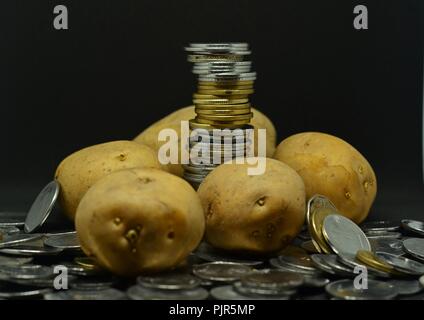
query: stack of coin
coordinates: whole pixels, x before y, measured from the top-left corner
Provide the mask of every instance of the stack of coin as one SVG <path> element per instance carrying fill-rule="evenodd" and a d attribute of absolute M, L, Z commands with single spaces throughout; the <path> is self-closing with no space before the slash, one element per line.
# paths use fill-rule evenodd
<path fill-rule="evenodd" d="M 246 138 L 246 129 L 253 129 L 249 124 L 252 117 L 251 106 L 248 96 L 254 92 L 253 85 L 256 78 L 256 73 L 251 71 L 251 62 L 246 60 L 250 53 L 247 43 L 225 43 L 209 44 L 195 43 L 185 48 L 189 54 L 188 61 L 193 63 L 193 73 L 198 76 L 198 84 L 197 91 L 193 96 L 193 102 L 195 106 L 196 117 L 189 122 L 190 129 L 196 131 L 189 142 L 190 155 L 198 155 L 190 158 L 190 163 L 184 166 L 185 172 L 184 176 L 196 189 L 203 180 L 205 176 L 219 164 L 237 157 L 243 157 L 250 153 L 251 140 Z"/>

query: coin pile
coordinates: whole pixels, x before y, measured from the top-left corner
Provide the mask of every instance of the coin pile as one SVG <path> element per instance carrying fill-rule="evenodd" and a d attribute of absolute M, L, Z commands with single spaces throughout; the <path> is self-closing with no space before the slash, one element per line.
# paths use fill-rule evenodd
<path fill-rule="evenodd" d="M 245 60 L 251 54 L 247 43 L 232 43 L 202 44 L 196 43 L 184 48 L 189 53 L 188 61 L 193 63 L 193 73 L 198 76 L 198 83 L 197 92 L 193 94 L 193 102 L 195 106 L 196 117 L 190 120 L 189 125 L 192 132 L 188 145 L 190 155 L 190 163 L 184 166 L 184 176 L 196 189 L 206 175 L 218 165 L 233 158 L 246 156 L 249 152 L 252 142 L 247 133 L 249 129 L 254 129 L 249 124 L 252 117 L 251 106 L 248 96 L 254 92 L 253 85 L 256 78 L 256 73 L 251 71 L 251 61 Z"/>

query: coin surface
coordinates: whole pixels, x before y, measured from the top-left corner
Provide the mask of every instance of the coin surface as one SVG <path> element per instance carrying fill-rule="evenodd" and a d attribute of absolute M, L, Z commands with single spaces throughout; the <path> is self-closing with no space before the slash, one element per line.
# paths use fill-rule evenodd
<path fill-rule="evenodd" d="M 364 232 L 371 231 L 398 231 L 400 228 L 400 222 L 385 220 L 382 220 L 378 221 L 369 221 L 361 224 L 360 226 Z"/>
<path fill-rule="evenodd" d="M 245 287 L 257 288 L 272 289 L 290 289 L 299 287 L 304 283 L 304 278 L 302 275 L 291 272 L 287 272 L 273 269 L 264 269 L 259 271 L 255 271 L 240 278 L 240 283 Z"/>
<path fill-rule="evenodd" d="M 119 290 L 111 288 L 107 288 L 103 290 L 79 290 L 75 289 L 56 291 L 58 292 L 44 294 L 44 299 L 47 300 L 123 300 L 127 298 L 126 294 Z"/>
<path fill-rule="evenodd" d="M 311 260 L 314 265 L 321 270 L 332 275 L 336 274 L 335 273 L 331 266 L 326 263 L 325 259 L 326 254 L 312 254 L 311 256 Z"/>
<path fill-rule="evenodd" d="M 381 252 L 377 252 L 376 254 L 379 258 L 383 259 L 386 263 L 394 267 L 398 271 L 412 275 L 423 275 L 424 273 L 424 264 L 421 263 L 404 257 L 399 257 L 386 253 Z"/>
<path fill-rule="evenodd" d="M 169 273 L 161 274 L 154 276 L 139 276 L 137 279 L 137 283 L 142 286 L 148 288 L 161 289 L 174 290 L 191 289 L 196 287 L 200 285 L 200 279 L 193 276 L 189 274 L 178 272 Z"/>
<path fill-rule="evenodd" d="M 33 258 L 21 257 L 11 257 L 0 255 L 0 266 L 17 266 L 29 263 L 33 260 Z"/>
<path fill-rule="evenodd" d="M 198 277 L 204 279 L 212 281 L 218 281 L 229 282 L 238 280 L 242 277 L 252 272 L 253 270 L 252 268 L 244 264 L 228 262 L 210 262 L 202 264 L 193 266 L 193 274 Z"/>
<path fill-rule="evenodd" d="M 0 284 L 0 298 L 10 299 L 15 298 L 13 299 L 25 298 L 42 296 L 44 294 L 51 292 L 51 289 L 47 288 L 34 288 L 26 286 L 16 285 L 13 286 Z"/>
<path fill-rule="evenodd" d="M 41 192 L 38 195 L 31 207 L 26 217 L 25 222 L 24 228 L 25 232 L 29 233 L 33 232 L 44 224 L 53 209 L 59 194 L 60 187 L 58 182 L 54 180 L 45 186 Z"/>
<path fill-rule="evenodd" d="M 282 255 L 277 257 L 284 263 L 296 268 L 303 269 L 310 271 L 316 271 L 316 269 L 311 260 L 311 259 L 309 255 L 305 255 L 301 256 L 300 255 L 296 256 L 288 256 Z"/>
<path fill-rule="evenodd" d="M 424 222 L 415 220 L 407 219 L 405 219 L 401 221 L 401 225 L 405 230 L 421 235 L 421 236 L 424 235 Z"/>
<path fill-rule="evenodd" d="M 225 286 L 221 286 L 213 288 L 210 292 L 211 295 L 214 299 L 219 300 L 288 300 L 291 298 L 288 296 L 273 296 L 259 295 L 255 296 L 251 295 L 244 295 L 236 291 L 232 285 L 227 285 Z"/>
<path fill-rule="evenodd" d="M 369 231 L 365 232 L 365 236 L 366 235 L 368 239 L 379 238 L 391 238 L 398 239 L 402 237 L 402 234 L 398 232 L 386 231 Z"/>
<path fill-rule="evenodd" d="M 80 247 L 79 241 L 76 233 L 68 233 L 64 234 L 58 234 L 56 235 L 52 234 L 48 236 L 44 243 L 47 246 L 63 249 L 79 249 Z"/>
<path fill-rule="evenodd" d="M 0 249 L 0 253 L 4 253 L 9 255 L 30 256 L 41 256 L 56 255 L 62 252 L 63 250 L 64 249 L 49 247 L 45 247 L 26 245 L 16 245 L 18 246 L 14 246 L 6 248 Z"/>
<path fill-rule="evenodd" d="M 40 265 L 26 264 L 13 266 L 9 265 L 4 265 L 0 266 L 0 280 L 17 279 L 38 279 L 45 278 L 49 277 L 53 275 L 53 269 L 50 267 Z"/>
<path fill-rule="evenodd" d="M 377 256 L 377 255 L 370 251 L 363 250 L 359 250 L 357 253 L 356 257 L 358 260 L 366 265 L 390 274 L 396 274 L 394 267 L 387 263 L 382 259 Z"/>
<path fill-rule="evenodd" d="M 0 243 L 0 248 L 5 248 L 24 243 L 43 238 L 43 234 L 22 234 L 18 233 L 20 234 L 15 234 L 4 236 L 1 242 Z"/>
<path fill-rule="evenodd" d="M 291 296 L 297 293 L 297 289 L 283 288 L 276 288 L 256 287 L 246 286 L 241 283 L 243 282 L 237 281 L 233 284 L 233 289 L 238 293 L 242 295 L 249 296 L 257 297 L 266 296 Z"/>
<path fill-rule="evenodd" d="M 265 261 L 254 259 L 248 259 L 248 257 L 241 257 L 234 254 L 229 254 L 228 252 L 224 252 L 217 250 L 208 244 L 203 241 L 198 247 L 194 253 L 198 257 L 204 260 L 211 262 L 215 262 L 217 261 L 234 263 L 241 264 L 249 266 L 257 266 L 262 265 Z"/>
<path fill-rule="evenodd" d="M 209 293 L 206 289 L 199 287 L 190 289 L 180 290 L 170 290 L 156 289 L 143 287 L 139 285 L 134 285 L 128 289 L 126 293 L 130 299 L 135 300 L 203 300 L 208 299 Z"/>
<path fill-rule="evenodd" d="M 22 220 L 18 218 L 8 217 L 0 217 L 0 228 L 15 226 L 16 227 L 21 227 L 23 226 L 25 222 Z"/>
<path fill-rule="evenodd" d="M 364 250 L 371 251 L 371 246 L 364 232 L 351 220 L 343 216 L 333 214 L 325 217 L 323 225 L 323 235 L 334 252 L 350 256 L 356 256 L 357 250 Z"/>
<path fill-rule="evenodd" d="M 371 246 L 373 252 L 384 252 L 392 254 L 398 256 L 405 254 L 402 241 L 398 239 L 388 238 L 375 238 L 373 239 L 369 239 Z"/>
<path fill-rule="evenodd" d="M 406 252 L 408 253 L 414 257 L 420 260 L 424 260 L 424 239 L 422 238 L 410 238 L 403 241 L 403 246 Z"/>
<path fill-rule="evenodd" d="M 326 286 L 326 291 L 334 297 L 339 298 L 346 300 L 389 300 L 394 298 L 397 296 L 398 292 L 394 286 L 384 282 L 380 281 L 372 280 L 368 280 L 367 284 L 367 288 L 355 288 L 353 280 L 340 280 L 331 283 Z"/>
<path fill-rule="evenodd" d="M 393 279 L 386 282 L 394 286 L 398 292 L 399 295 L 411 295 L 416 294 L 422 291 L 424 289 L 423 288 L 418 280 L 409 280 Z"/>

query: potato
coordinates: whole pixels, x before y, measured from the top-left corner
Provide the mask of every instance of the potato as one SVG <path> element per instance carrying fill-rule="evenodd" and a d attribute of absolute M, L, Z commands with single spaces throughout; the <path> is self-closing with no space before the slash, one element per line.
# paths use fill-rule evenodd
<path fill-rule="evenodd" d="M 74 220 L 76 209 L 81 199 L 87 190 L 97 181 L 101 178 L 110 173 L 121 169 L 137 167 L 148 167 L 161 168 L 156 153 L 150 148 L 144 145 L 130 141 L 113 141 L 88 147 L 78 151 L 70 155 L 61 162 L 56 170 L 55 177 L 61 186 L 61 190 L 59 198 L 62 209 L 67 216 Z"/>
<path fill-rule="evenodd" d="M 125 276 L 133 276 L 146 272 L 154 272 L 170 269 L 180 264 L 199 243 L 203 235 L 204 229 L 204 216 L 199 197 L 191 186 L 184 180 L 176 176 L 157 169 L 147 168 L 135 168 L 115 172 L 101 179 L 93 185 L 83 197 L 78 207 L 75 220 L 77 233 L 83 250 L 89 257 L 93 257 L 103 267 L 118 275 Z"/>
<path fill-rule="evenodd" d="M 213 246 L 221 249 L 262 254 L 279 251 L 289 244 L 300 231 L 305 220 L 305 190 L 303 182 L 299 175 L 290 167 L 276 160 L 267 158 L 265 174 L 259 175 L 247 175 L 248 164 L 222 164 L 210 173 L 199 187 L 198 191 L 206 217 L 206 227 L 205 238 Z"/>
<path fill-rule="evenodd" d="M 366 218 L 376 196 L 377 188 L 377 182 L 375 174 L 370 164 L 354 147 L 341 139 L 327 134 L 315 132 L 307 132 L 294 135 L 281 142 L 276 151 L 274 158 L 287 164 L 297 171 L 304 181 L 308 199 L 316 194 L 327 196 L 335 205 L 341 213 L 355 222 L 360 223 Z"/>
<path fill-rule="evenodd" d="M 187 121 L 195 117 L 194 106 L 187 106 L 189 107 L 182 108 L 172 113 L 153 124 L 137 136 L 134 141 L 147 145 L 157 151 L 166 142 L 158 142 L 158 133 L 163 129 L 169 128 L 177 131 L 180 139 L 180 131 L 181 121 L 185 120 Z M 252 108 L 252 111 L 254 115 L 251 122 L 255 129 L 255 155 L 257 155 L 257 128 L 266 129 L 266 146 L 267 156 L 271 158 L 274 153 L 276 145 L 276 139 L 277 137 L 275 128 L 271 121 L 262 113 L 256 109 Z M 182 176 L 184 170 L 180 164 L 169 164 L 164 166 L 164 169 L 169 172 L 177 175 Z"/>

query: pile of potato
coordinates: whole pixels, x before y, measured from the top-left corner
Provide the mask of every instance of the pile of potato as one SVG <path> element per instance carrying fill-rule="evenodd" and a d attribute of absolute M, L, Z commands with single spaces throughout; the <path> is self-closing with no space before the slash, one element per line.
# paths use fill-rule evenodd
<path fill-rule="evenodd" d="M 194 107 L 190 106 L 174 112 L 146 129 L 132 141 L 115 141 L 92 146 L 73 153 L 61 162 L 54 176 L 61 185 L 61 206 L 66 215 L 74 220 L 83 251 L 98 262 L 103 267 L 119 275 L 128 276 L 171 269 L 179 266 L 198 245 L 203 238 L 214 247 L 224 250 L 254 254 L 270 254 L 282 250 L 300 231 L 305 221 L 305 202 L 316 193 L 327 196 L 343 214 L 359 224 L 367 217 L 377 192 L 377 180 L 371 165 L 353 146 L 338 138 L 324 133 L 310 132 L 297 134 L 286 139 L 276 146 L 276 130 L 271 121 L 255 108 L 252 123 L 255 129 L 266 129 L 267 139 L 266 172 L 261 175 L 247 175 L 248 164 L 223 164 L 209 174 L 196 192 L 181 176 L 183 171 L 181 165 L 161 165 L 158 161 L 157 153 L 161 145 L 156 138 L 161 129 L 170 128 L 180 131 L 180 121 L 194 118 Z"/>

